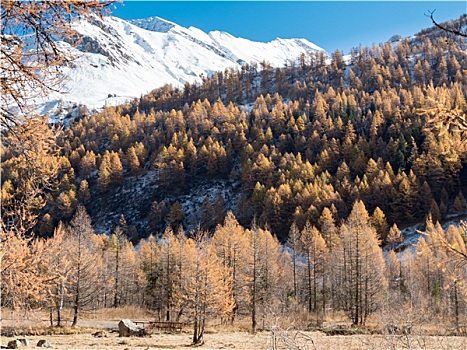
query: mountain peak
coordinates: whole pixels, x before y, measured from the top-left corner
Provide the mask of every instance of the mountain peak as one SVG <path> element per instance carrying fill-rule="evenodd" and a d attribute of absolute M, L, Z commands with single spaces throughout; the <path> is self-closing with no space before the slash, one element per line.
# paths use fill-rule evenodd
<path fill-rule="evenodd" d="M 177 24 L 157 16 L 146 18 L 141 19 L 129 20 L 128 22 L 138 27 L 149 31 L 163 33 L 167 33 L 173 28 L 177 26 Z"/>
<path fill-rule="evenodd" d="M 159 17 L 154 17 L 126 21 L 119 18 L 109 16 L 89 22 L 77 21 L 75 28 L 77 35 L 81 36 L 81 44 L 73 49 L 79 58 L 74 65 L 63 69 L 63 73 L 68 77 L 65 83 L 65 93 L 50 95 L 43 105 L 58 104 L 84 104 L 91 108 L 99 108 L 116 100 L 120 101 L 137 97 L 165 84 L 182 87 L 185 82 L 193 83 L 201 81 L 201 76 L 209 76 L 215 72 L 230 68 L 237 68 L 246 63 L 267 61 L 274 67 L 282 67 L 288 61 L 297 59 L 302 53 L 322 51 L 322 49 L 304 39 L 282 39 L 265 43 L 236 37 L 226 32 L 214 31 L 207 33 L 195 27 L 186 28 Z"/>

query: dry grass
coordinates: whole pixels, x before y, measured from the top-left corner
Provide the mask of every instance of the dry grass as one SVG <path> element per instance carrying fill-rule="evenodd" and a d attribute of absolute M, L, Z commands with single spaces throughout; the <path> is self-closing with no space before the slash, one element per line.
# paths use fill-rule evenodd
<path fill-rule="evenodd" d="M 263 349 L 311 349 L 355 350 L 372 349 L 411 349 L 442 350 L 446 349 L 461 350 L 467 349 L 467 338 L 461 337 L 412 336 L 406 337 L 399 336 L 365 335 L 341 336 L 327 336 L 319 332 L 304 332 L 288 331 L 284 333 L 277 333 L 274 343 L 270 332 L 261 332 L 255 335 L 243 332 L 233 332 L 210 334 L 205 335 L 205 343 L 199 347 L 203 349 L 238 349 L 242 350 Z M 191 335 L 187 333 L 177 334 L 155 334 L 150 337 L 140 338 L 119 338 L 116 333 L 111 333 L 105 338 L 96 338 L 90 333 L 82 334 L 39 336 L 28 336 L 29 341 L 34 345 L 41 339 L 48 339 L 52 344 L 54 349 L 82 350 L 87 349 L 112 350 L 139 349 L 149 350 L 162 349 L 186 349 L 191 347 Z M 8 341 L 15 338 L 1 337 L 1 344 L 6 345 Z"/>
<path fill-rule="evenodd" d="M 366 329 L 367 334 L 341 335 L 330 336 L 318 331 L 297 331 L 298 328 L 311 329 L 316 325 L 313 318 L 305 315 L 298 321 L 276 316 L 272 313 L 260 321 L 260 327 L 266 329 L 254 335 L 249 333 L 250 322 L 248 318 L 236 320 L 234 325 L 221 325 L 219 321 L 212 321 L 206 329 L 205 343 L 199 347 L 203 349 L 238 349 L 242 350 L 265 349 L 277 350 L 282 349 L 296 349 L 309 350 L 331 349 L 340 350 L 391 349 L 462 350 L 467 349 L 467 337 L 457 337 L 425 335 L 399 335 L 369 334 L 372 327 Z M 3 310 L 2 319 L 2 333 L 30 334 L 28 337 L 34 347 L 40 339 L 48 339 L 52 344 L 54 349 L 82 350 L 86 349 L 115 350 L 186 349 L 192 347 L 190 330 L 188 326 L 182 334 L 153 334 L 149 337 L 141 338 L 119 338 L 116 331 L 105 331 L 106 337 L 97 338 L 92 335 L 99 329 L 116 329 L 118 320 L 125 318 L 136 320 L 154 320 L 154 315 L 143 310 L 134 308 L 123 309 L 108 309 L 84 313 L 78 327 L 48 327 L 48 313 L 40 310 L 24 315 L 19 315 L 9 310 Z M 323 329 L 336 327 L 349 328 L 349 323 L 344 315 L 336 314 L 327 317 L 321 325 Z M 14 337 L 7 337 L 3 335 L 0 340 L 0 345 L 4 346 Z M 63 317 L 71 319 L 71 313 L 67 309 Z M 377 328 L 378 320 L 370 320 L 370 324 Z"/>
<path fill-rule="evenodd" d="M 119 320 L 123 319 L 142 320 L 151 320 L 155 319 L 155 314 L 145 309 L 135 307 L 127 306 L 128 307 L 116 308 L 110 308 L 102 309 L 95 311 L 88 311 L 83 314 L 83 319 L 91 320 Z"/>
<path fill-rule="evenodd" d="M 152 320 L 156 316 L 148 310 L 134 307 L 125 307 L 121 308 L 110 308 L 95 310 L 84 310 L 80 311 L 79 320 L 90 321 L 118 321 L 125 318 L 135 320 Z M 50 325 L 50 315 L 48 310 L 38 309 L 18 312 L 14 310 L 3 308 L 1 318 L 10 325 L 14 324 L 16 326 L 20 327 L 25 325 L 28 326 L 34 325 L 39 328 L 42 328 Z M 70 325 L 73 317 L 73 313 L 72 309 L 63 309 L 61 313 L 61 318 L 64 326 Z M 56 314 L 54 312 L 54 323 L 55 321 Z"/>

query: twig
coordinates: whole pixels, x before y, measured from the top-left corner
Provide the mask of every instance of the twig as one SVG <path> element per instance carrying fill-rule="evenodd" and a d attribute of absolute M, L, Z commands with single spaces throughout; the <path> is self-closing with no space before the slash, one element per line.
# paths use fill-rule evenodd
<path fill-rule="evenodd" d="M 429 17 L 434 25 L 440 29 L 447 32 L 452 33 L 459 36 L 466 37 L 467 37 L 467 33 L 464 33 L 459 30 L 451 29 L 447 28 L 436 22 L 433 16 L 433 15 L 436 10 L 432 10 L 434 11 L 429 11 L 429 15 L 427 14 L 424 15 L 428 17 Z"/>

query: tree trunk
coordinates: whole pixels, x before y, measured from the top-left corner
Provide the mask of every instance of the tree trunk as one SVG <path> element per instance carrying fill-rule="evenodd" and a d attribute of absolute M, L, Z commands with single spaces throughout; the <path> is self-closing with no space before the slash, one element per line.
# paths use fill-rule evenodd
<path fill-rule="evenodd" d="M 317 305 L 317 268 L 316 253 L 315 251 L 314 258 L 313 279 L 313 310 L 316 314 L 318 310 Z"/>
<path fill-rule="evenodd" d="M 198 316 L 196 316 L 194 322 L 193 342 L 193 344 L 200 344 L 202 341 L 204 333 L 204 320 Z"/>
<path fill-rule="evenodd" d="M 74 306 L 73 308 L 74 312 L 72 326 L 76 326 L 78 319 L 79 307 L 80 299 L 80 295 L 81 273 L 81 235 L 79 236 L 78 245 L 78 258 L 77 275 L 76 292 L 74 300 Z"/>
<path fill-rule="evenodd" d="M 253 273 L 252 300 L 252 333 L 255 334 L 256 332 L 257 323 L 256 318 L 256 267 L 256 246 L 254 246 L 254 250 L 253 269 Z M 256 242 L 253 243 L 256 245 Z"/>
<path fill-rule="evenodd" d="M 230 319 L 230 324 L 233 325 L 235 317 L 236 317 L 238 309 L 238 304 L 236 292 L 236 265 L 236 250 L 233 251 L 232 266 L 232 280 L 233 284 L 232 295 L 234 303 L 234 305 Z"/>
<path fill-rule="evenodd" d="M 458 295 L 457 284 L 457 280 L 455 280 L 454 283 L 454 295 L 455 313 L 455 318 L 456 332 L 459 332 L 459 306 Z"/>
<path fill-rule="evenodd" d="M 198 321 L 197 317 L 195 317 L 193 329 L 193 344 L 197 344 L 198 342 Z"/>
<path fill-rule="evenodd" d="M 323 272 L 322 281 L 322 304 L 323 318 L 326 313 L 326 272 L 324 266 L 324 262 L 323 265 L 323 269 L 322 274 Z"/>
<path fill-rule="evenodd" d="M 307 254 L 308 276 L 308 311 L 311 312 L 312 310 L 312 286 L 311 267 L 311 259 L 309 250 Z"/>
<path fill-rule="evenodd" d="M 179 322 L 181 318 L 182 314 L 183 316 L 184 306 L 182 306 L 177 314 L 176 321 Z"/>
<path fill-rule="evenodd" d="M 49 312 L 50 326 L 51 327 L 53 327 L 53 307 L 51 307 Z"/>
<path fill-rule="evenodd" d="M 356 253 L 355 257 L 356 261 L 355 266 L 356 271 L 355 286 L 355 313 L 354 317 L 353 322 L 354 325 L 358 325 L 359 321 L 360 301 L 360 266 L 359 257 L 358 255 L 360 251 L 359 250 L 359 233 L 357 233 L 356 238 Z"/>
<path fill-rule="evenodd" d="M 61 282 L 60 287 L 60 300 L 57 309 L 57 326 L 60 327 L 61 327 L 61 311 L 63 307 L 64 301 L 64 296 L 65 292 L 63 282 Z"/>
<path fill-rule="evenodd" d="M 114 296 L 113 307 L 116 308 L 117 308 L 118 304 L 118 293 L 119 273 L 119 247 L 118 236 L 117 238 L 116 257 L 115 276 L 114 292 Z"/>
<path fill-rule="evenodd" d="M 296 252 L 294 247 L 293 252 L 292 260 L 293 264 L 293 280 L 294 294 L 294 298 L 297 299 L 297 290 L 296 273 Z"/>
<path fill-rule="evenodd" d="M 57 310 L 57 327 L 61 327 L 61 307 L 58 307 Z"/>
<path fill-rule="evenodd" d="M 76 326 L 78 320 L 79 306 L 78 307 L 79 296 L 78 296 L 76 297 L 75 298 L 75 304 L 73 309 L 74 311 L 73 319 L 72 323 L 72 327 Z"/>

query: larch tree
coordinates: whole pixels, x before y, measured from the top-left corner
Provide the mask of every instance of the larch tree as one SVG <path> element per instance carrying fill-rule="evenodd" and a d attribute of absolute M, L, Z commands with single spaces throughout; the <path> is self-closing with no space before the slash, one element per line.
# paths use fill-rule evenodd
<path fill-rule="evenodd" d="M 437 250 L 441 250 L 450 256 L 459 263 L 465 265 L 467 262 L 467 252 L 465 248 L 465 238 L 467 229 L 467 225 L 465 221 L 461 221 L 461 226 L 459 229 L 463 234 L 464 240 L 463 244 L 458 239 L 451 241 L 447 238 L 442 229 L 439 223 L 433 224 L 434 220 L 432 220 L 430 214 L 427 219 L 426 226 L 426 230 L 431 240 L 426 240 Z"/>
<path fill-rule="evenodd" d="M 430 209 L 429 216 L 435 223 L 440 221 L 441 220 L 441 216 L 439 207 L 437 203 L 434 199 L 432 199 L 430 205 Z"/>
<path fill-rule="evenodd" d="M 452 211 L 455 213 L 461 213 L 466 210 L 467 210 L 467 202 L 461 191 L 460 191 L 458 195 L 456 196 L 452 205 L 451 210 Z"/>
<path fill-rule="evenodd" d="M 89 188 L 89 184 L 87 180 L 81 180 L 79 186 L 78 194 L 78 198 L 79 202 L 83 204 L 87 204 L 91 196 Z"/>
<path fill-rule="evenodd" d="M 417 251 L 416 262 L 423 279 L 423 283 L 428 297 L 428 302 L 432 305 L 431 310 L 436 313 L 452 317 L 457 331 L 459 331 L 460 320 L 466 303 L 465 285 L 464 281 L 467 273 L 465 261 L 465 257 L 467 253 L 465 239 L 462 235 L 462 229 L 451 225 L 445 232 L 439 223 L 433 224 L 429 217 L 426 224 L 426 236 L 419 241 L 416 247 Z"/>
<path fill-rule="evenodd" d="M 291 252 L 291 256 L 293 277 L 293 294 L 295 299 L 297 299 L 297 268 L 298 256 L 300 248 L 300 231 L 294 221 L 291 227 L 289 233 L 287 243 L 290 248 Z"/>
<path fill-rule="evenodd" d="M 106 192 L 110 185 L 118 184 L 121 180 L 123 176 L 123 167 L 120 158 L 119 154 L 115 152 L 106 150 L 102 158 L 101 163 L 99 167 L 98 180 L 98 185 L 101 192 Z"/>
<path fill-rule="evenodd" d="M 436 272 L 436 261 L 432 250 L 425 237 L 421 237 L 415 246 L 416 250 L 413 262 L 412 270 L 415 270 L 413 281 L 411 285 L 411 294 L 414 295 L 413 299 L 420 305 L 431 303 L 434 307 L 435 303 L 432 298 L 437 295 L 438 287 L 434 287 L 434 283 Z M 430 308 L 430 312 L 435 309 Z"/>
<path fill-rule="evenodd" d="M 320 231 L 326 243 L 326 245 L 329 251 L 328 254 L 328 260 L 332 256 L 333 250 L 340 246 L 341 242 L 341 238 L 339 234 L 338 228 L 336 227 L 334 217 L 330 208 L 325 207 L 323 210 L 318 222 L 320 226 Z M 329 285 L 329 290 L 330 306 L 333 310 L 337 308 L 337 287 L 339 283 L 338 273 L 335 273 L 337 266 L 331 263 L 331 259 L 326 267 L 327 271 L 325 274 L 325 276 Z"/>
<path fill-rule="evenodd" d="M 122 251 L 128 241 L 121 227 L 117 226 L 113 233 L 110 237 L 108 249 L 113 253 L 113 259 L 112 257 L 114 279 L 113 298 L 113 306 L 114 308 L 118 307 L 119 303 L 120 290 L 121 278 L 121 270 L 123 263 Z"/>
<path fill-rule="evenodd" d="M 55 131 L 48 127 L 46 118 L 38 120 L 29 120 L 18 126 L 11 127 L 9 131 L 2 129 L 2 201 L 1 205 L 2 219 L 2 230 L 7 231 L 14 231 L 18 236 L 25 235 L 31 235 L 32 231 L 36 224 L 40 211 L 47 205 L 47 193 L 55 188 L 58 184 L 59 162 L 58 149 L 55 145 Z"/>
<path fill-rule="evenodd" d="M 244 233 L 244 228 L 240 225 L 232 212 L 228 212 L 225 218 L 223 225 L 218 225 L 212 238 L 211 243 L 211 248 L 216 254 L 221 264 L 230 273 L 225 278 L 225 284 L 232 284 L 232 297 L 234 304 L 232 312 L 230 315 L 230 322 L 233 323 L 243 298 L 243 292 L 244 282 L 241 273 L 241 266 L 243 262 L 247 244 Z"/>
<path fill-rule="evenodd" d="M 99 287 L 98 280 L 99 270 L 103 268 L 101 258 L 95 251 L 93 244 L 92 237 L 94 233 L 91 223 L 91 219 L 83 206 L 79 206 L 71 221 L 68 229 L 72 243 L 69 256 L 73 267 L 70 278 L 70 292 L 72 295 L 73 317 L 72 326 L 76 326 L 78 321 L 79 313 L 83 307 L 92 303 Z"/>
<path fill-rule="evenodd" d="M 385 240 L 391 249 L 394 249 L 397 244 L 403 242 L 404 238 L 402 237 L 401 232 L 395 223 L 393 225 L 389 230 L 389 232 Z"/>
<path fill-rule="evenodd" d="M 170 208 L 170 212 L 167 218 L 168 223 L 171 225 L 174 230 L 180 225 L 183 223 L 184 215 L 183 210 L 182 212 L 182 207 L 179 201 L 177 200 Z"/>
<path fill-rule="evenodd" d="M 138 157 L 134 146 L 133 146 L 129 148 L 127 152 L 127 158 L 129 165 L 130 170 L 132 175 L 138 175 L 140 171 L 140 162 Z"/>
<path fill-rule="evenodd" d="M 174 315 L 176 310 L 174 303 L 174 288 L 181 283 L 181 274 L 183 270 L 182 259 L 184 241 L 181 237 L 181 235 L 175 235 L 170 227 L 167 227 L 160 241 L 159 260 L 158 260 L 160 268 L 159 272 L 153 276 L 154 280 L 154 288 L 160 292 L 158 293 L 154 293 L 155 295 L 159 294 L 159 301 L 156 307 L 158 311 L 165 315 L 161 316 L 167 321 L 170 321 L 174 319 L 178 319 L 183 311 L 180 308 L 176 318 Z"/>
<path fill-rule="evenodd" d="M 390 250 L 387 254 L 385 258 L 386 262 L 386 272 L 388 283 L 389 289 L 392 290 L 398 290 L 398 280 L 401 276 L 401 272 L 400 263 L 394 250 Z"/>
<path fill-rule="evenodd" d="M 444 231 L 437 221 L 434 225 L 429 216 L 426 225 L 426 231 L 424 237 L 420 238 L 416 246 L 415 265 L 418 271 L 417 281 L 423 294 L 422 302 L 431 304 L 430 310 L 434 315 L 438 315 L 443 312 L 445 308 L 444 301 L 444 294 L 446 285 L 444 272 L 448 269 L 448 257 L 441 243 L 441 239 L 444 235 Z"/>
<path fill-rule="evenodd" d="M 62 326 L 62 311 L 66 300 L 69 295 L 68 285 L 68 281 L 70 274 L 73 269 L 69 255 L 69 251 L 74 248 L 71 246 L 72 242 L 67 237 L 67 231 L 65 226 L 60 222 L 54 232 L 53 236 L 45 242 L 45 256 L 43 260 L 47 262 L 49 277 L 46 286 L 47 295 L 46 300 L 50 309 L 50 325 L 54 327 L 54 311 L 56 314 L 56 326 Z"/>
<path fill-rule="evenodd" d="M 349 216 L 345 222 L 341 227 L 342 243 L 338 253 L 339 265 L 343 278 L 340 290 L 343 309 L 355 325 L 364 325 L 367 318 L 371 313 L 377 310 L 380 306 L 384 296 L 387 285 L 385 274 L 385 264 L 381 248 L 379 246 L 379 242 L 376 230 L 370 223 L 370 218 L 362 201 L 356 201 Z"/>
<path fill-rule="evenodd" d="M 320 310 L 325 310 L 326 301 L 325 288 L 325 268 L 327 260 L 328 249 L 324 240 L 321 234 L 316 227 L 312 226 L 308 221 L 301 233 L 301 251 L 306 261 L 307 281 L 307 289 L 308 311 L 312 311 L 318 314 Z M 318 299 L 319 301 L 318 289 L 321 289 L 321 309 L 318 308 Z"/>
<path fill-rule="evenodd" d="M 225 208 L 224 210 L 225 204 L 224 199 L 221 193 L 218 193 L 213 204 L 213 222 L 214 226 L 216 226 L 224 221 L 225 216 L 226 218 L 225 212 Z"/>
<path fill-rule="evenodd" d="M 97 169 L 96 164 L 96 156 L 92 150 L 90 151 L 86 151 L 85 155 L 81 158 L 79 165 L 79 174 L 85 178 L 86 178 L 90 177 L 91 173 L 95 170 Z"/>
<path fill-rule="evenodd" d="M 183 252 L 184 268 L 181 272 L 181 283 L 174 285 L 174 298 L 180 309 L 183 309 L 193 323 L 193 344 L 198 344 L 203 342 L 204 332 L 208 317 L 219 315 L 227 316 L 233 311 L 234 305 L 234 301 L 232 295 L 232 284 L 225 278 L 229 276 L 229 269 L 223 266 L 213 250 L 209 250 L 209 242 L 205 233 L 197 232 L 194 236 L 186 241 Z"/>
<path fill-rule="evenodd" d="M 339 244 L 339 237 L 338 232 L 332 212 L 327 206 L 323 210 L 318 222 L 322 236 L 323 236 L 330 251 L 332 251 L 333 247 Z"/>
<path fill-rule="evenodd" d="M 202 203 L 200 208 L 199 213 L 200 224 L 202 228 L 206 230 L 210 230 L 214 224 L 213 220 L 214 218 L 214 209 L 213 204 L 210 199 L 209 196 L 206 196 Z"/>
<path fill-rule="evenodd" d="M 385 240 L 389 232 L 389 229 L 386 217 L 383 211 L 378 207 L 376 207 L 370 219 L 370 221 L 373 226 L 376 230 L 379 236 L 381 241 Z"/>
<path fill-rule="evenodd" d="M 110 154 L 107 150 L 102 158 L 99 168 L 98 177 L 98 187 L 101 192 L 107 192 L 108 189 L 111 183 L 110 164 Z"/>
<path fill-rule="evenodd" d="M 274 300 L 274 292 L 276 287 L 278 272 L 279 251 L 280 245 L 276 238 L 267 230 L 262 229 L 254 225 L 252 229 L 245 231 L 245 235 L 248 241 L 244 264 L 242 264 L 242 271 L 245 281 L 245 287 L 247 291 L 245 296 L 251 318 L 251 332 L 256 333 L 257 329 L 258 319 L 266 313 L 266 307 L 272 307 Z"/>
<path fill-rule="evenodd" d="M 162 304 L 161 299 L 163 283 L 163 266 L 161 257 L 162 251 L 162 246 L 159 242 L 158 238 L 152 235 L 150 235 L 147 240 L 144 240 L 139 243 L 137 253 L 140 269 L 144 275 L 145 280 L 144 295 L 144 304 L 148 306 L 152 310 L 159 310 L 159 318 L 161 318 Z"/>
<path fill-rule="evenodd" d="M 123 176 L 123 168 L 119 154 L 120 153 L 114 152 L 110 152 L 110 167 L 109 171 L 110 175 L 110 180 L 112 184 L 117 184 L 122 180 Z"/>
<path fill-rule="evenodd" d="M 251 312 L 251 331 L 254 335 L 256 333 L 257 323 L 257 306 L 258 302 L 259 276 L 260 245 L 259 240 L 260 229 L 255 226 L 252 229 L 245 232 L 249 240 L 248 253 L 248 265 L 244 265 L 244 274 L 246 278 L 247 286 L 249 291 L 248 296 Z"/>
<path fill-rule="evenodd" d="M 462 229 L 451 225 L 445 233 L 445 240 L 449 246 L 442 242 L 447 253 L 448 258 L 445 271 L 446 278 L 445 280 L 447 297 L 449 301 L 448 306 L 454 317 L 454 324 L 457 332 L 461 332 L 461 321 L 467 306 L 467 287 L 466 283 L 467 271 L 467 265 L 465 261 L 459 260 L 460 256 L 459 255 L 460 252 L 467 254 L 465 238 L 465 234 Z"/>
<path fill-rule="evenodd" d="M 45 277 L 40 269 L 41 261 L 43 257 L 44 245 L 39 240 L 35 240 L 16 235 L 13 231 L 3 231 L 0 254 L 1 263 L 0 270 L 2 301 L 2 306 L 7 306 L 16 311 L 26 310 L 30 308 L 32 303 L 42 299 L 45 288 Z"/>
<path fill-rule="evenodd" d="M 125 241 L 121 248 L 120 257 L 119 281 L 117 287 L 117 302 L 119 306 L 124 305 L 137 305 L 141 297 L 141 290 L 138 288 L 141 284 L 142 280 L 136 252 L 133 245 L 130 241 L 126 240 Z"/>

